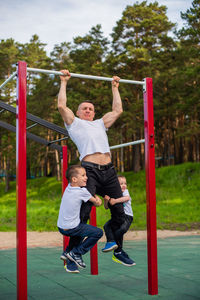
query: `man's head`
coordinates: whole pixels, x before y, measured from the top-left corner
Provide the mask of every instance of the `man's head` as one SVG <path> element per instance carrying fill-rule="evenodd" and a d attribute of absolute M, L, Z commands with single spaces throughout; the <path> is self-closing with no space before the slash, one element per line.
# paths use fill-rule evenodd
<path fill-rule="evenodd" d="M 77 111 L 76 114 L 80 119 L 84 120 L 93 121 L 95 115 L 95 111 L 93 103 L 89 101 L 86 101 L 82 102 L 79 106 Z"/>
<path fill-rule="evenodd" d="M 67 169 L 66 176 L 67 179 L 71 185 L 77 186 L 81 187 L 86 186 L 87 181 L 87 177 L 85 168 L 84 168 L 80 165 L 72 165 Z"/>

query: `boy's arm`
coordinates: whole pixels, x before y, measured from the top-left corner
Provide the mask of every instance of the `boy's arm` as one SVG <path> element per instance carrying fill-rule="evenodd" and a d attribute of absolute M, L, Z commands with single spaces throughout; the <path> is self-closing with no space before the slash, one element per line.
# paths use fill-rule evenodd
<path fill-rule="evenodd" d="M 109 203 L 112 205 L 119 203 L 123 203 L 129 201 L 130 199 L 130 197 L 128 196 L 124 196 L 116 199 L 112 198 L 109 199 Z"/>
<path fill-rule="evenodd" d="M 93 196 L 88 200 L 90 201 L 95 205 L 93 206 L 97 206 L 97 207 L 101 205 L 102 203 L 101 199 L 96 195 L 94 196 Z"/>

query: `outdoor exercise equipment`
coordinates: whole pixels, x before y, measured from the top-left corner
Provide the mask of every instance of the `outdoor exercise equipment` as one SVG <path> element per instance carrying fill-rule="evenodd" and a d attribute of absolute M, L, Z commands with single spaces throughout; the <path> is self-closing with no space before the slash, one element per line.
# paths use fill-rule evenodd
<path fill-rule="evenodd" d="M 23 300 L 27 299 L 27 247 L 26 224 L 26 159 L 25 161 L 26 153 L 26 86 L 27 72 L 32 72 L 59 75 L 63 75 L 63 73 L 57 71 L 28 68 L 26 62 L 20 61 L 17 65 L 17 71 L 12 74 L 0 87 L 2 88 L 17 75 L 17 94 L 16 127 L 16 169 L 17 209 L 17 295 L 18 299 Z M 144 130 L 145 144 L 145 158 L 146 180 L 147 212 L 147 241 L 148 263 L 148 293 L 152 295 L 158 295 L 157 253 L 156 213 L 155 173 L 154 129 L 153 108 L 153 95 L 152 78 L 146 78 L 142 81 L 139 81 L 120 79 L 120 83 L 135 84 L 141 85 L 143 87 L 144 109 Z M 93 275 L 98 274 L 97 249 L 97 246 L 91 250 L 91 272 Z M 70 73 L 72 77 L 87 79 L 108 81 L 112 81 L 112 78 Z M 91 213 L 90 224 L 96 226 L 96 210 L 94 206 Z M 66 180 L 63 184 L 63 190 L 67 184 Z M 67 162 L 65 162 L 65 166 L 62 169 L 67 168 Z M 66 149 L 62 151 L 65 153 L 63 159 L 66 154 Z M 131 143 L 127 143 L 122 146 L 126 146 Z M 120 147 L 117 144 L 115 148 Z"/>

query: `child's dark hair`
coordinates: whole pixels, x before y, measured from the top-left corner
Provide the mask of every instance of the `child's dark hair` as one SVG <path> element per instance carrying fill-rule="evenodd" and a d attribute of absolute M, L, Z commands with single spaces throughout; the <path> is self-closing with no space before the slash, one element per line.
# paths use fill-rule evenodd
<path fill-rule="evenodd" d="M 78 171 L 79 169 L 83 169 L 84 168 L 80 165 L 73 165 L 69 167 L 66 172 L 66 176 L 67 180 L 71 183 L 72 179 L 72 177 L 77 177 Z"/>

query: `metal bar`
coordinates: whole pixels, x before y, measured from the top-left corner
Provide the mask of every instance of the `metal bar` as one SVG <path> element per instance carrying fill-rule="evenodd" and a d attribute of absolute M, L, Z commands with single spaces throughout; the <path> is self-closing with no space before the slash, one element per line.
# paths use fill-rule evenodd
<path fill-rule="evenodd" d="M 155 175 L 155 154 L 154 131 L 153 104 L 153 93 L 152 78 L 146 78 L 146 91 L 144 91 L 144 123 L 145 145 L 145 159 L 146 181 L 147 209 L 147 230 L 148 268 L 148 293 L 151 295 L 158 295 L 158 281 L 157 258 L 157 242 L 156 219 L 156 198 Z"/>
<path fill-rule="evenodd" d="M 27 231 L 26 208 L 26 62 L 19 62 L 18 65 L 17 95 L 16 132 L 16 190 L 17 202 L 16 221 L 17 253 L 17 300 L 22 300 L 20 299 L 27 300 Z"/>
<path fill-rule="evenodd" d="M 135 145 L 143 143 L 145 143 L 145 139 L 141 139 L 141 140 L 130 142 L 122 144 L 116 145 L 110 147 L 111 150 L 114 149 L 125 147 L 131 145 Z"/>
<path fill-rule="evenodd" d="M 112 78 L 99 76 L 89 75 L 84 74 L 70 73 L 72 75 L 70 76 L 75 78 L 90 79 L 97 80 L 110 81 L 110 83 L 113 79 Z M 32 72 L 48 74 L 61 75 L 63 75 L 63 73 L 59 71 L 48 70 L 32 68 L 27 68 L 27 71 Z M 145 83 L 145 81 L 139 81 L 123 79 L 120 79 L 120 83 L 135 84 L 144 85 Z"/>
<path fill-rule="evenodd" d="M 66 173 L 68 166 L 67 149 L 67 145 L 63 146 L 62 147 L 62 158 L 61 162 L 62 168 L 62 194 L 64 193 L 66 186 L 67 188 L 68 182 L 66 177 Z M 67 246 L 68 246 L 69 242 L 69 237 L 67 236 L 63 236 L 63 251 L 65 251 Z M 66 262 L 65 261 L 64 264 L 64 268 L 66 264 Z"/>
<path fill-rule="evenodd" d="M 49 145 L 54 143 L 57 142 L 68 139 L 68 137 L 63 137 L 65 138 L 62 138 L 55 140 L 49 142 Z"/>
<path fill-rule="evenodd" d="M 94 275 L 98 275 L 98 259 L 97 242 L 90 251 L 90 256 L 91 270 L 91 274 Z M 96 227 L 97 226 L 96 217 L 96 207 L 93 205 L 91 210 L 89 224 Z"/>
<path fill-rule="evenodd" d="M 34 123 L 36 124 L 33 124 L 27 127 L 26 130 L 28 130 L 36 126 L 37 124 L 38 126 L 38 123 Z"/>
<path fill-rule="evenodd" d="M 4 81 L 4 83 L 0 85 L 0 90 L 2 88 L 10 81 L 17 75 L 17 71 L 15 71 L 8 79 Z"/>
<path fill-rule="evenodd" d="M 68 136 L 67 130 L 62 127 L 59 126 L 47 121 L 40 118 L 36 116 L 29 113 L 27 113 L 26 116 L 27 119 L 36 123 L 40 124 L 40 125 L 50 129 L 66 136 Z M 1 101 L 0 102 L 0 107 L 7 110 L 8 111 L 13 113 L 16 114 L 16 108 Z"/>
<path fill-rule="evenodd" d="M 49 141 L 38 136 L 29 132 L 27 132 L 27 138 L 28 138 L 36 142 L 51 148 L 58 151 L 60 154 L 62 150 L 62 146 L 61 146 L 57 144 L 50 144 L 49 146 Z M 5 122 L 1 121 L 0 122 L 0 127 L 4 128 L 14 133 L 16 133 L 16 127 Z"/>

